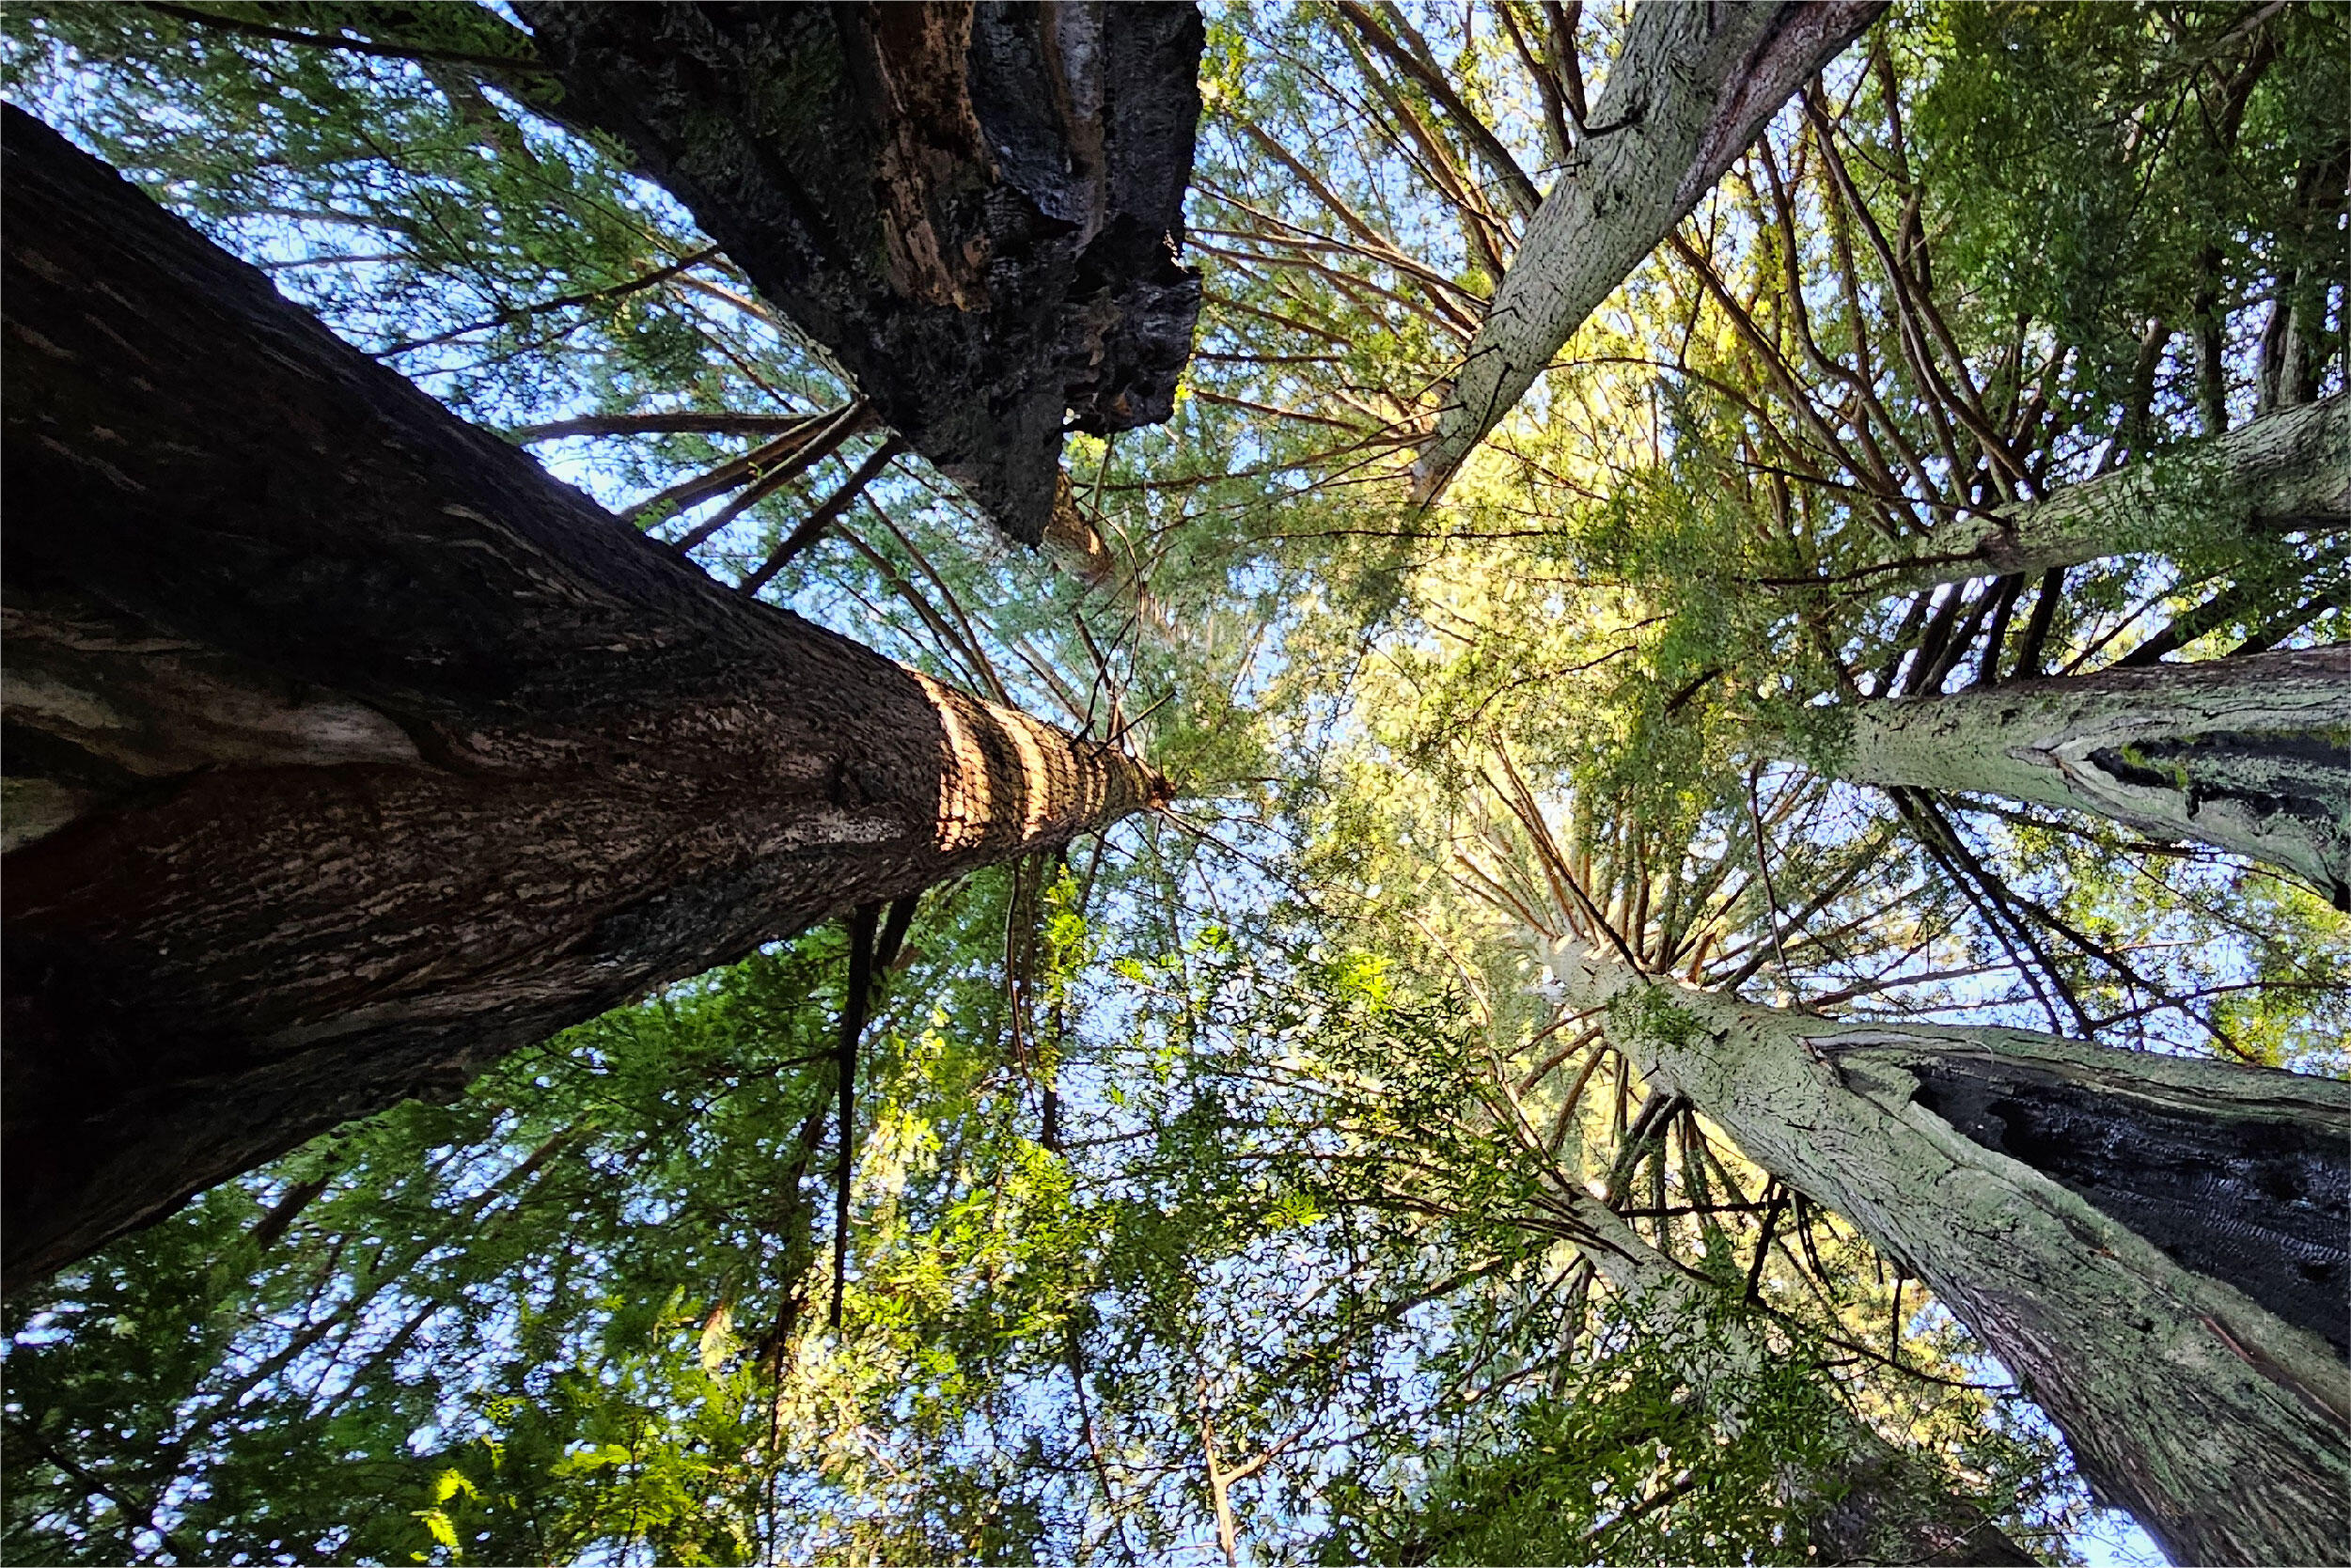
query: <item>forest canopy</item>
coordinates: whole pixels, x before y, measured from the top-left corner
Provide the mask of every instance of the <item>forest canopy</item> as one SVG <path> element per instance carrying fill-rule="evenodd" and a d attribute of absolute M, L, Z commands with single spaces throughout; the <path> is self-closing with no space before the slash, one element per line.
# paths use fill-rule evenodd
<path fill-rule="evenodd" d="M 713 220 L 708 134 L 588 93 L 594 7 L 8 3 L 0 12 L 5 94 L 384 366 L 729 593 L 895 661 L 948 711 L 1103 771 L 1052 826 L 781 913 L 701 974 L 614 989 L 630 999 L 290 1148 L 7 1294 L 0 1556 L 21 1562 L 1965 1562 L 2344 1560 L 2351 1552 L 2351 5 L 1899 0 L 1891 8 L 1219 0 L 1201 8 L 1198 127 L 1171 257 L 1126 238 L 1061 429 L 1066 339 L 1024 339 L 1022 439 L 1061 452 L 1052 495 L 977 447 L 936 386 L 885 390 L 843 327 Z M 19 777 L 11 728 L 9 873 L 39 878 L 100 808 Z M 1105 263 L 1012 235 L 995 195 L 991 243 L 1034 243 L 1073 298 Z M 11 644 L 11 726 L 53 689 Z M 1142 212 L 1165 169 L 1104 183 Z M 10 380 L 42 349 L 11 313 Z M 56 527 L 18 490 L 9 532 Z"/>

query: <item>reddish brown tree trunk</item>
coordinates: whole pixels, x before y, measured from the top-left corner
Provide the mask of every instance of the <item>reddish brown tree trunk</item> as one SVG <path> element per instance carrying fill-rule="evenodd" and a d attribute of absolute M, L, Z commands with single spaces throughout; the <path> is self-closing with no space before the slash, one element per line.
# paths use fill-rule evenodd
<path fill-rule="evenodd" d="M 1165 785 L 1127 758 L 953 693 L 841 637 L 725 589 L 355 351 L 97 163 L 10 108 L 4 132 L 7 547 L 6 1272 L 10 1284 L 70 1261 L 324 1128 L 413 1095 L 449 1092 L 500 1054 L 854 904 L 902 895 L 966 869 L 1054 845 L 1153 802 Z"/>

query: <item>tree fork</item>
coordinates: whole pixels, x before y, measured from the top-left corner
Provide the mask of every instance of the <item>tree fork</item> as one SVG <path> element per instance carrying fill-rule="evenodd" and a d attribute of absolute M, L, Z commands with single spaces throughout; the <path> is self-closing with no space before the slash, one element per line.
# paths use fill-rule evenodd
<path fill-rule="evenodd" d="M 2093 1484 L 2130 1510 L 2175 1560 L 2219 1564 L 2335 1560 L 2351 1534 L 2351 1379 L 2343 1357 L 2351 1210 L 2351 1084 L 2270 1070 L 2118 1050 L 2023 1030 L 1832 1018 L 1758 1006 L 1640 975 L 1587 947 L 1564 946 L 1550 954 L 1552 977 L 1574 1004 L 1603 1009 L 1608 1038 L 1664 1090 L 1686 1096 L 1770 1175 L 1845 1216 L 1971 1327 L 2056 1420 Z"/>
<path fill-rule="evenodd" d="M 449 1095 L 498 1055 L 850 907 L 904 897 L 956 872 L 1050 847 L 1167 799 L 1165 781 L 1134 760 L 955 692 L 786 612 L 731 593 L 351 347 L 99 164 L 13 108 L 5 110 L 5 449 L 13 502 L 6 566 L 9 852 L 4 864 L 7 1282 L 52 1270 L 337 1122 L 416 1095 Z"/>

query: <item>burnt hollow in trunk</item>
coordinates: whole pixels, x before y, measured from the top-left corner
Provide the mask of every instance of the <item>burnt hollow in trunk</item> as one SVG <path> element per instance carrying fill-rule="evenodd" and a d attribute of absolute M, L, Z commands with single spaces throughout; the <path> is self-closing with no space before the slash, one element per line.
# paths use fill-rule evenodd
<path fill-rule="evenodd" d="M 10 107 L 0 137 L 5 380 L 8 856 L 0 865 L 5 970 L 5 1272 L 9 1284 L 59 1265 L 326 1128 L 412 1096 L 450 1094 L 498 1055 L 854 905 L 899 897 L 972 867 L 1039 852 L 1151 803 L 1165 787 L 1139 762 L 950 691 L 835 634 L 723 588 L 354 350 L 98 163 Z"/>
<path fill-rule="evenodd" d="M 2301 1121 L 2201 1115 L 2135 1097 L 2105 1092 L 2017 1063 L 1952 1057 L 1910 1065 L 1919 1081 L 1917 1102 L 1979 1145 L 2014 1158 L 2077 1194 L 2195 1273 L 2228 1280 L 2283 1320 L 2320 1334 L 2341 1352 L 2351 1353 L 2351 1129 Z"/>
<path fill-rule="evenodd" d="M 2091 761 L 2122 781 L 2143 788 L 2171 789 L 2185 795 L 2185 815 L 2192 820 L 2213 802 L 2229 802 L 2258 824 L 2273 818 L 2289 819 L 2322 833 L 2351 817 L 2351 750 L 2332 735 L 2213 732 L 2180 738 L 2150 738 L 2127 746 L 2098 749 L 2089 754 Z M 2338 880 L 2327 891 L 2337 909 L 2351 910 L 2351 888 Z"/>
<path fill-rule="evenodd" d="M 691 212 L 760 290 L 837 358 L 887 421 L 1017 540 L 1036 543 L 1050 519 L 1064 425 L 1099 434 L 1168 419 L 1200 305 L 1199 277 L 1175 262 L 1200 104 L 1196 77 L 1205 30 L 1191 4 L 616 5 L 568 0 L 524 0 L 517 8 L 565 87 L 565 115 L 616 135 Z"/>
<path fill-rule="evenodd" d="M 2328 1336 L 2270 1308 L 2282 1265 L 2327 1262 L 2323 1224 L 2341 1189 L 2342 1131 L 2351 1125 L 2351 1086 L 2336 1079 L 2111 1047 L 1995 1025 L 1936 1025 L 1885 1017 L 1840 1019 L 1766 1007 L 1637 974 L 1587 947 L 1562 945 L 1548 962 L 1565 997 L 1605 1010 L 1608 1038 L 1661 1087 L 1690 1100 L 1763 1169 L 1849 1220 L 1886 1255 L 1900 1260 L 1973 1332 L 2060 1428 L 2091 1485 L 2130 1511 L 2175 1561 L 2208 1563 L 2334 1562 L 2351 1534 L 2351 1373 Z M 2138 1176 L 2166 1160 L 2187 1168 L 2185 1189 Z M 2197 1191 L 2230 1223 L 2201 1230 L 2187 1211 Z M 2216 1262 L 2185 1262 L 2150 1235 L 2204 1249 Z M 2022 1111 L 2043 1094 L 2074 1117 Z M 2135 1194 L 2144 1235 L 2120 1215 Z M 2020 1158 L 1992 1144 L 2013 1137 Z"/>

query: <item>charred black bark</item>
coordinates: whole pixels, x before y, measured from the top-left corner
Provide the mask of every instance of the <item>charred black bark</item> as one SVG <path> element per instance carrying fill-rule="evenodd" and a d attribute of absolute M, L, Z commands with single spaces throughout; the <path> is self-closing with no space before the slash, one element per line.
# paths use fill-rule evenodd
<path fill-rule="evenodd" d="M 5 1270 L 11 1284 L 69 1261 L 321 1130 L 413 1095 L 450 1092 L 499 1054 L 849 906 L 903 896 L 964 868 L 1036 851 L 1148 804 L 1163 786 L 1139 763 L 950 692 L 835 635 L 725 589 L 329 334 L 268 284 L 37 122 L 4 112 L 6 403 L 8 854 L 5 862 Z"/>
<path fill-rule="evenodd" d="M 2307 1297 L 2275 1273 L 2323 1230 L 2343 1186 L 2351 1086 L 2335 1079 L 2110 1047 L 2009 1027 L 1828 1017 L 1760 1006 L 1644 976 L 1579 944 L 1553 949 L 1548 967 L 1568 1000 L 1605 1010 L 1607 1036 L 1665 1091 L 1686 1097 L 1781 1183 L 1843 1215 L 1966 1323 L 2063 1432 L 2085 1479 L 2133 1513 L 2175 1560 L 2204 1563 L 2340 1560 L 2351 1529 L 2351 1369 L 2327 1337 L 2288 1315 Z M 2214 1162 L 2173 1185 L 2139 1167 L 2165 1158 Z M 2253 1128 L 2268 1144 L 2227 1166 L 2213 1158 Z M 2202 1223 L 2186 1213 L 2201 1193 L 2217 1214 Z"/>
<path fill-rule="evenodd" d="M 1920 1103 L 1976 1143 L 2017 1160 L 2073 1191 L 2197 1274 L 2228 1280 L 2283 1320 L 2324 1336 L 2341 1352 L 2351 1354 L 2351 1128 L 2332 1119 L 2231 1114 L 2228 1107 L 2193 1108 L 2100 1090 L 2048 1071 L 1993 1058 L 1952 1056 L 1910 1063 Z"/>
<path fill-rule="evenodd" d="M 525 0 L 518 8 L 566 87 L 565 113 L 613 133 L 687 206 L 760 290 L 838 358 L 886 418 L 1016 539 L 1037 542 L 1050 516 L 1064 426 L 1102 433 L 1167 419 L 1201 301 L 1198 278 L 1174 261 L 1200 104 L 1195 77 L 1205 33 L 1191 4 L 609 5 L 579 0 Z"/>

